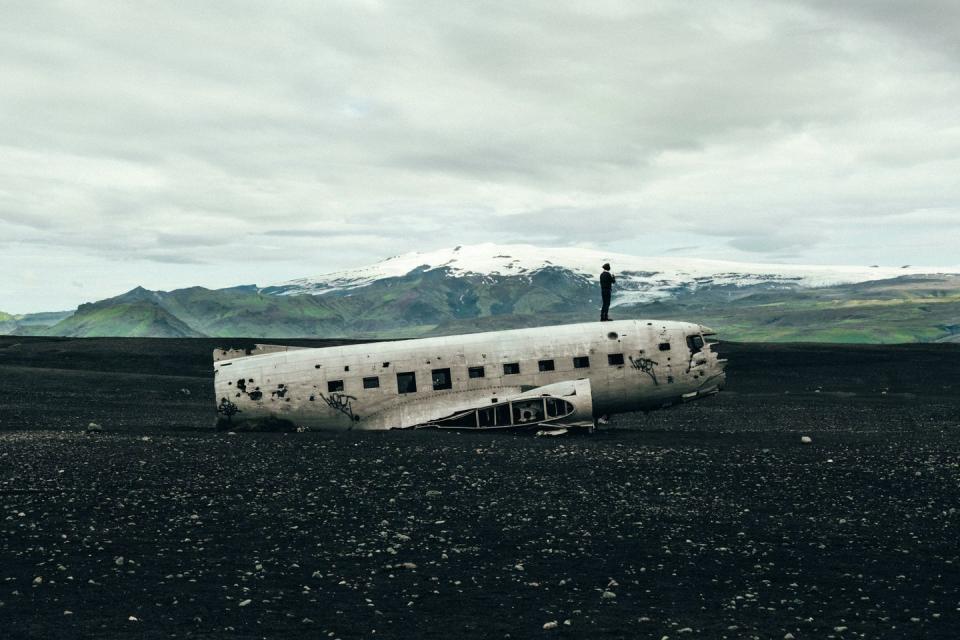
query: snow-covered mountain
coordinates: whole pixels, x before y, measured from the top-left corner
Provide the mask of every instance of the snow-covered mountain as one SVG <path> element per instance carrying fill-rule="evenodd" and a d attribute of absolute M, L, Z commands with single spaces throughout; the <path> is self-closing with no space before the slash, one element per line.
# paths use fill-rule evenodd
<path fill-rule="evenodd" d="M 149 291 L 139 288 L 109 299 L 83 305 L 68 317 L 49 314 L 50 323 L 11 327 L 17 333 L 74 336 L 234 336 L 277 339 L 305 337 L 397 338 L 453 334 L 596 320 L 599 308 L 598 274 L 603 263 L 609 261 L 618 279 L 613 298 L 617 318 L 670 318 L 701 322 L 719 331 L 725 340 L 868 342 L 956 341 L 960 335 L 960 274 L 960 269 L 900 268 L 755 264 L 681 258 L 647 258 L 585 249 L 486 244 L 398 256 L 370 266 L 297 280 L 267 288 L 250 285 L 213 290 L 195 286 L 171 291 Z"/>
<path fill-rule="evenodd" d="M 280 295 L 320 295 L 362 288 L 383 279 L 404 277 L 412 272 L 444 269 L 448 277 L 483 276 L 500 278 L 509 276 L 529 277 L 546 269 L 563 269 L 586 281 L 596 281 L 603 263 L 609 262 L 617 279 L 614 305 L 646 302 L 669 297 L 680 291 L 693 291 L 701 287 L 726 285 L 742 287 L 757 285 L 812 288 L 875 281 L 914 275 L 960 273 L 960 268 L 795 265 L 751 263 L 671 257 L 641 257 L 580 248 L 546 248 L 520 244 L 502 245 L 487 243 L 425 252 L 414 252 L 392 257 L 372 265 L 294 280 L 265 288 L 265 292 Z"/>

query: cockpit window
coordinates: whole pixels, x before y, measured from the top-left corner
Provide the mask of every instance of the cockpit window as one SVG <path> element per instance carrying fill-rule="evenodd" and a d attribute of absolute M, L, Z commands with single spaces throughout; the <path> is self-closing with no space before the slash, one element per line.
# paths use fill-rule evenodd
<path fill-rule="evenodd" d="M 700 352 L 704 345 L 704 339 L 699 335 L 690 335 L 692 336 L 687 336 L 686 340 L 691 353 L 696 353 Z"/>

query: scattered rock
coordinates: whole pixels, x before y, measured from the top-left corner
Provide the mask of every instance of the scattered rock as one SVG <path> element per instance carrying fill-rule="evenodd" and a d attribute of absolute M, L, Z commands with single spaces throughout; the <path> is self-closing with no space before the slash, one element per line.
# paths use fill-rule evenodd
<path fill-rule="evenodd" d="M 439 635 L 428 627 L 438 603 L 463 602 L 465 611 L 496 596 L 514 639 L 536 618 L 557 622 L 557 638 L 575 617 L 582 635 L 618 637 L 770 637 L 843 636 L 829 625 L 853 624 L 866 635 L 877 629 L 946 631 L 957 599 L 955 539 L 955 466 L 960 442 L 943 434 L 956 428 L 959 402 L 945 394 L 930 408 L 917 400 L 901 407 L 893 393 L 880 407 L 854 398 L 812 406 L 809 394 L 755 398 L 741 385 L 741 391 L 675 410 L 618 418 L 621 423 L 665 429 L 663 434 L 611 433 L 604 437 L 561 440 L 420 432 L 289 438 L 152 431 L 165 419 L 161 403 L 139 414 L 111 409 L 116 390 L 62 417 L 67 432 L 0 432 L 0 595 L 3 617 L 33 615 L 47 637 L 110 625 L 95 612 L 113 610 L 115 628 L 126 605 L 149 612 L 143 626 L 159 637 L 263 637 L 267 624 L 281 627 L 275 635 L 350 638 L 362 607 L 376 623 L 377 637 Z M 111 426 L 111 438 L 94 443 L 77 428 L 95 415 Z M 802 456 L 796 448 L 800 429 L 819 446 Z M 715 612 L 712 630 L 684 625 L 698 623 L 698 611 Z M 466 640 L 483 637 L 481 628 L 452 629 Z M 10 414 L 0 397 L 0 421 L 9 425 Z M 740 432 L 719 439 L 714 428 Z M 849 574 L 834 576 L 837 558 Z M 136 430 L 138 414 L 150 431 Z M 42 587 L 25 588 L 42 575 Z M 579 482 L 562 482 L 575 472 Z"/>
<path fill-rule="evenodd" d="M 550 630 L 557 629 L 559 625 L 557 621 L 551 621 L 544 623 L 542 628 L 545 630 Z"/>
<path fill-rule="evenodd" d="M 801 437 L 801 443 L 806 444 L 811 444 L 813 439 L 809 436 L 805 435 Z"/>
<path fill-rule="evenodd" d="M 536 431 L 535 434 L 536 437 L 556 437 L 565 435 L 568 433 L 568 429 L 564 428 L 556 428 L 552 429 L 544 429 Z"/>

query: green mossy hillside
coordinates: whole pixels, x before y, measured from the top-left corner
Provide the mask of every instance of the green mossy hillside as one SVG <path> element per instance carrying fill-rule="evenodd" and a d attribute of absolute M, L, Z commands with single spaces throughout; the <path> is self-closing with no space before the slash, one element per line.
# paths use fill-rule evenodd
<path fill-rule="evenodd" d="M 560 268 L 549 268 L 527 275 L 454 277 L 444 269 L 415 270 L 403 277 L 382 279 L 364 287 L 318 295 L 278 295 L 251 285 L 217 290 L 194 287 L 167 292 L 136 289 L 117 297 L 86 305 L 53 326 L 17 327 L 18 332 L 73 336 L 151 336 L 162 337 L 211 336 L 265 338 L 327 337 L 396 338 L 451 334 L 593 320 L 598 317 L 599 297 L 594 282 Z M 724 339 L 743 341 L 875 343 L 958 341 L 960 334 L 960 276 L 914 276 L 885 281 L 811 289 L 794 286 L 703 286 L 675 291 L 672 296 L 651 303 L 614 306 L 610 314 L 615 318 L 673 319 L 700 322 L 718 331 Z"/>

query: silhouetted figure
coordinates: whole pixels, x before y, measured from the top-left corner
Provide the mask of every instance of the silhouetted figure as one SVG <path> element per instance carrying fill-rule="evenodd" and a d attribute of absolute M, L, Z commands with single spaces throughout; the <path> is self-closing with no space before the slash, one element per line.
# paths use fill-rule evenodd
<path fill-rule="evenodd" d="M 602 265 L 603 270 L 600 276 L 600 281 L 602 298 L 601 321 L 610 321 L 608 314 L 611 298 L 611 290 L 616 278 L 610 272 L 610 264 L 606 263 Z"/>

